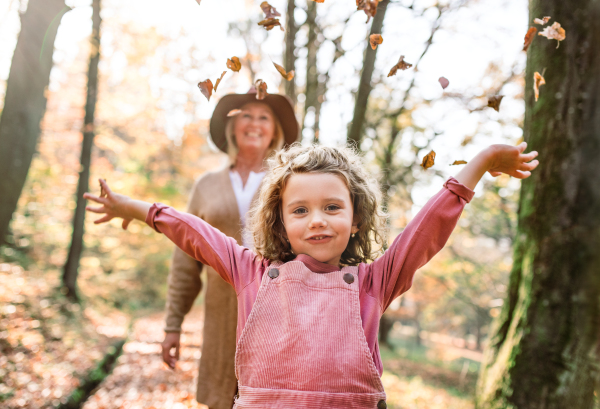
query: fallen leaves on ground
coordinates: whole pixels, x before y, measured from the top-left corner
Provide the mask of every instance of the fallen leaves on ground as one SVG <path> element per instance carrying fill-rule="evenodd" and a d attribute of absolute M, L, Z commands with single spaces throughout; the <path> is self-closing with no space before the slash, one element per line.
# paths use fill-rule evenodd
<path fill-rule="evenodd" d="M 227 59 L 227 64 L 226 62 L 227 68 L 228 68 L 235 72 L 239 72 L 240 71 L 242 66 L 240 61 L 238 57 L 234 56 L 230 59 Z"/>
<path fill-rule="evenodd" d="M 123 346 L 123 353 L 119 358 L 113 371 L 102 383 L 84 405 L 82 409 L 135 408 L 145 409 L 156 408 L 193 409 L 207 408 L 195 401 L 196 381 L 199 360 L 201 353 L 203 316 L 201 307 L 195 307 L 186 317 L 181 338 L 180 358 L 174 370 L 170 370 L 162 361 L 160 344 L 164 335 L 164 313 L 158 313 L 140 319 L 135 322 L 130 340 Z"/>
<path fill-rule="evenodd" d="M 562 28 L 560 23 L 556 22 L 551 26 L 547 26 L 542 32 L 538 33 L 538 35 L 546 37 L 549 39 L 553 39 L 557 40 L 557 49 L 560 45 L 560 41 L 563 41 L 566 37 L 566 31 Z"/>
<path fill-rule="evenodd" d="M 540 86 L 546 84 L 545 79 L 539 72 L 535 72 L 534 75 L 534 85 L 535 101 L 537 102 L 539 98 L 539 88 Z"/>
<path fill-rule="evenodd" d="M 3 409 L 56 407 L 67 400 L 80 384 L 80 380 L 96 367 L 113 342 L 125 336 L 128 324 L 128 317 L 118 312 L 97 312 L 90 307 L 82 308 L 77 304 L 70 303 L 55 290 L 60 286 L 59 273 L 25 271 L 18 265 L 0 262 L 0 399 Z"/>
<path fill-rule="evenodd" d="M 448 79 L 444 77 L 440 77 L 438 80 L 443 89 L 446 89 L 449 85 L 449 81 Z"/>
<path fill-rule="evenodd" d="M 374 51 L 380 43 L 381 45 L 383 41 L 381 34 L 371 34 L 369 38 L 371 47 Z"/>
<path fill-rule="evenodd" d="M 394 66 L 392 68 L 387 76 L 388 77 L 396 75 L 396 74 L 399 69 L 401 70 L 405 70 L 413 66 L 409 63 L 404 61 L 404 55 L 401 55 L 397 64 Z"/>
<path fill-rule="evenodd" d="M 435 164 L 435 159 L 436 155 L 435 151 L 431 150 L 423 159 L 421 165 L 425 170 L 431 167 Z"/>
<path fill-rule="evenodd" d="M 503 95 L 499 95 L 497 96 L 493 96 L 488 98 L 488 101 L 487 106 L 492 108 L 498 112 L 499 112 L 499 108 L 502 100 L 503 99 Z"/>
<path fill-rule="evenodd" d="M 525 36 L 524 41 L 523 51 L 527 51 L 533 40 L 538 30 L 534 27 L 530 27 L 527 32 Z"/>
<path fill-rule="evenodd" d="M 207 80 L 199 82 L 198 86 L 202 94 L 209 100 L 212 95 L 213 88 L 213 84 L 211 80 L 207 78 Z"/>
<path fill-rule="evenodd" d="M 542 25 L 542 26 L 548 23 L 551 18 L 550 16 L 546 16 L 542 18 L 544 19 L 536 18 L 534 19 L 534 23 L 537 24 Z"/>
<path fill-rule="evenodd" d="M 273 63 L 278 72 L 280 73 L 282 77 L 288 81 L 289 81 L 294 78 L 295 72 L 294 70 L 287 72 L 285 70 L 282 66 L 276 63 Z"/>
<path fill-rule="evenodd" d="M 267 84 L 259 78 L 255 83 L 256 91 L 257 89 L 256 100 L 260 100 L 264 99 L 267 95 Z"/>
<path fill-rule="evenodd" d="M 218 86 L 226 73 L 227 73 L 227 71 L 223 71 L 220 77 L 220 78 L 217 79 L 215 84 L 214 87 L 214 92 L 216 92 L 218 87 Z"/>
<path fill-rule="evenodd" d="M 458 165 L 467 164 L 467 161 L 461 160 L 456 160 L 449 166 Z"/>
<path fill-rule="evenodd" d="M 234 109 L 230 111 L 229 111 L 227 115 L 227 117 L 232 117 L 237 115 L 243 112 L 241 109 Z"/>

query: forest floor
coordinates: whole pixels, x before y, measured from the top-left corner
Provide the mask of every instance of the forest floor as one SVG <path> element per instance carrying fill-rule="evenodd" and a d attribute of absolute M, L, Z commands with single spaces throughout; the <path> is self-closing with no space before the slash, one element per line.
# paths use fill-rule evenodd
<path fill-rule="evenodd" d="M 70 303 L 56 291 L 59 283 L 57 274 L 41 276 L 26 274 L 18 265 L 3 263 L 0 267 L 0 406 L 7 409 L 28 408 L 67 408 L 73 396 L 80 392 L 81 385 L 89 378 L 105 376 L 98 368 L 104 357 L 118 341 L 127 340 L 113 370 L 93 392 L 83 405 L 83 409 L 164 409 L 207 408 L 195 402 L 196 377 L 202 342 L 202 308 L 196 306 L 184 322 L 180 358 L 175 371 L 168 369 L 161 359 L 160 346 L 163 336 L 164 313 L 148 313 L 132 321 L 131 317 L 113 310 L 102 310 L 88 306 L 82 308 Z M 382 348 L 382 356 L 385 370 L 382 379 L 388 398 L 388 408 L 401 409 L 473 409 L 472 399 L 477 367 L 472 364 L 457 360 L 446 362 L 439 347 L 413 345 L 411 341 L 394 339 L 394 351 Z"/>

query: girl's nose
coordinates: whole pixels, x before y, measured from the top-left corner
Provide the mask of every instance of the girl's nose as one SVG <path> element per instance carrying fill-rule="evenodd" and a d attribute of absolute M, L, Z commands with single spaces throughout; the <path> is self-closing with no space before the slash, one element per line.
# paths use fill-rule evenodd
<path fill-rule="evenodd" d="M 317 212 L 313 213 L 313 217 L 311 219 L 309 223 L 309 228 L 311 229 L 323 227 L 327 226 L 327 222 L 326 221 L 322 216 L 322 215 Z"/>

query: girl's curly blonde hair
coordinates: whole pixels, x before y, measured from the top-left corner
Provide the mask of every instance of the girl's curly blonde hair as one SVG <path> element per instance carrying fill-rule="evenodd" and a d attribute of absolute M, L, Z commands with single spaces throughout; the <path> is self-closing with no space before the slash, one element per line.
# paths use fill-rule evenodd
<path fill-rule="evenodd" d="M 327 173 L 339 176 L 346 182 L 353 204 L 354 216 L 358 223 L 359 230 L 349 242 L 339 261 L 343 265 L 354 265 L 374 259 L 380 249 L 372 250 L 372 242 L 382 243 L 386 215 L 381 211 L 379 204 L 381 195 L 377 181 L 370 177 L 364 168 L 359 155 L 351 147 L 335 148 L 316 145 L 304 147 L 297 143 L 279 152 L 268 160 L 269 170 L 263 181 L 258 201 L 250 211 L 247 228 L 253 236 L 255 252 L 264 258 L 286 262 L 295 258 L 290 245 L 285 239 L 281 205 L 283 192 L 289 179 L 294 174 L 315 173 Z"/>

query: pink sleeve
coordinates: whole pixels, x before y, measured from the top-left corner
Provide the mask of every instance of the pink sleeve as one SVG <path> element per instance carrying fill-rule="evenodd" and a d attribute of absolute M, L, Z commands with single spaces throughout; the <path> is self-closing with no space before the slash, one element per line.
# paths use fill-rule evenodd
<path fill-rule="evenodd" d="M 211 266 L 223 279 L 234 287 L 237 293 L 254 278 L 252 274 L 261 263 L 255 253 L 245 247 L 238 245 L 235 239 L 227 236 L 217 229 L 213 227 L 200 218 L 190 214 L 181 212 L 160 203 L 155 203 L 150 209 L 146 218 L 146 223 L 160 233 L 164 234 L 181 249 L 190 256 L 204 264 Z"/>
<path fill-rule="evenodd" d="M 472 199 L 474 192 L 451 177 L 445 183 L 441 191 L 431 198 L 382 256 L 366 267 L 363 284 L 367 293 L 378 300 L 381 307 L 381 314 L 385 311 L 393 300 L 411 287 L 414 273 L 443 248 L 456 225 L 465 205 Z"/>

